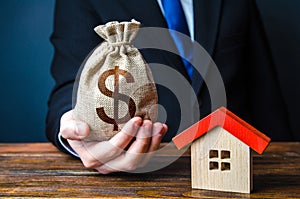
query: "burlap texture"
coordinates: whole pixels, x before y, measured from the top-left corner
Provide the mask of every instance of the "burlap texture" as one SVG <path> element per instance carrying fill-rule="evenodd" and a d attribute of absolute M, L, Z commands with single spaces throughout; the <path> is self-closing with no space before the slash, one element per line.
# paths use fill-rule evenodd
<path fill-rule="evenodd" d="M 102 141 L 107 140 L 119 132 L 126 122 L 134 116 L 139 116 L 145 119 L 150 119 L 154 122 L 157 118 L 157 103 L 158 99 L 156 89 L 151 71 L 138 50 L 131 43 L 136 36 L 140 26 L 139 22 L 133 20 L 130 22 L 112 22 L 96 27 L 95 30 L 104 40 L 94 51 L 86 61 L 81 73 L 78 87 L 76 103 L 74 108 L 75 118 L 85 122 L 90 126 L 91 131 L 89 135 L 85 140 L 90 141 Z"/>

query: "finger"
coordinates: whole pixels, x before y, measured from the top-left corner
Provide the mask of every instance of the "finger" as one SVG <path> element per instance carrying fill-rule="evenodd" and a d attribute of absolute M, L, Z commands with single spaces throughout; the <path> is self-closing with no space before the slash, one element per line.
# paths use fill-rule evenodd
<path fill-rule="evenodd" d="M 139 167 L 139 165 L 145 156 L 144 152 L 147 152 L 150 145 L 151 140 L 152 128 L 152 122 L 148 120 L 144 120 L 143 125 L 140 127 L 136 137 L 136 139 L 132 144 L 126 153 L 119 156 L 117 158 L 110 161 L 100 167 L 96 168 L 99 172 L 104 174 L 119 171 L 129 171 L 134 170 Z"/>
<path fill-rule="evenodd" d="M 70 120 L 74 120 L 74 110 L 71 110 L 63 114 L 61 118 L 61 122 L 69 121 Z"/>
<path fill-rule="evenodd" d="M 148 151 L 140 165 L 140 167 L 144 167 L 147 164 L 154 154 L 154 153 L 159 147 L 162 139 L 166 133 L 168 128 L 167 125 L 160 123 L 159 124 L 158 122 L 153 125 L 153 132 L 152 137 L 151 144 Z"/>
<path fill-rule="evenodd" d="M 160 145 L 162 139 L 165 135 L 168 129 L 168 128 L 166 124 L 163 124 L 158 122 L 153 125 L 153 132 L 152 137 L 151 144 L 149 148 L 148 152 L 152 152 L 158 149 Z"/>
<path fill-rule="evenodd" d="M 136 140 L 132 143 L 128 150 L 126 154 L 131 153 L 135 154 L 147 152 L 150 145 L 152 132 L 152 122 L 149 120 L 144 120 L 143 123 L 136 136 Z"/>
<path fill-rule="evenodd" d="M 89 127 L 86 123 L 79 121 L 75 120 L 74 116 L 74 112 L 75 111 L 71 110 L 62 115 L 60 122 L 60 131 L 62 135 L 65 139 L 78 140 L 85 138 L 88 135 L 89 131 Z"/>
<path fill-rule="evenodd" d="M 85 123 L 80 121 L 70 120 L 65 120 L 61 122 L 60 127 L 60 131 L 62 135 L 65 139 L 76 140 L 81 140 L 88 136 L 89 132 L 89 126 Z"/>
<path fill-rule="evenodd" d="M 125 149 L 127 146 L 136 135 L 142 123 L 142 119 L 139 117 L 134 117 L 126 123 L 119 133 L 118 133 L 108 141 L 112 144 L 112 145 L 118 148 Z"/>

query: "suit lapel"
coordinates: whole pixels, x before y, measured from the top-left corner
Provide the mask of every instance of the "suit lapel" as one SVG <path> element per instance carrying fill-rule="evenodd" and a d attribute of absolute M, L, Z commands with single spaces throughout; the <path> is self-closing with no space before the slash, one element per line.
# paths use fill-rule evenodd
<path fill-rule="evenodd" d="M 209 53 L 211 57 L 213 57 L 217 36 L 221 10 L 222 4 L 222 0 L 194 0 L 194 22 L 195 40 Z M 194 73 L 192 82 L 192 86 L 196 94 L 200 94 L 199 93 L 203 85 L 203 77 L 205 80 L 205 77 L 209 68 L 210 61 L 205 57 L 203 57 L 207 60 L 199 62 L 202 63 L 208 63 L 201 66 L 201 75 L 195 72 Z"/>
<path fill-rule="evenodd" d="M 127 11 L 127 16 L 129 16 L 141 22 L 143 28 L 144 27 L 166 27 L 166 23 L 165 22 L 159 6 L 157 2 L 156 1 L 148 0 L 142 0 L 144 1 L 138 0 L 119 0 L 120 6 Z"/>

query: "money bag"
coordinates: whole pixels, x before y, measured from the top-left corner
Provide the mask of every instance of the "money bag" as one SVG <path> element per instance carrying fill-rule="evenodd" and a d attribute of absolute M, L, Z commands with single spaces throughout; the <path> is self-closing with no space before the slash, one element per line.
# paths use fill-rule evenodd
<path fill-rule="evenodd" d="M 157 92 L 151 71 L 138 49 L 132 45 L 132 41 L 136 36 L 140 27 L 140 23 L 134 20 L 130 22 L 119 22 L 115 21 L 102 25 L 98 26 L 94 29 L 97 34 L 101 36 L 104 40 L 90 55 L 85 61 L 79 79 L 77 93 L 76 104 L 74 108 L 74 113 L 75 119 L 85 122 L 90 126 L 90 135 L 84 140 L 89 141 L 104 141 L 109 139 L 119 132 L 128 120 L 135 116 L 137 116 L 154 121 L 157 119 L 157 107 L 158 99 Z"/>

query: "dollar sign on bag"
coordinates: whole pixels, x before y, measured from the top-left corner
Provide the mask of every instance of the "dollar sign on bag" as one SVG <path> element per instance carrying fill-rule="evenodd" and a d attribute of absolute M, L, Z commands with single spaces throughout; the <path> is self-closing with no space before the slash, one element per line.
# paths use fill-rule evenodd
<path fill-rule="evenodd" d="M 113 98 L 114 102 L 114 113 L 113 118 L 109 117 L 104 111 L 104 107 L 96 108 L 96 111 L 99 118 L 105 122 L 114 125 L 114 131 L 118 130 L 118 123 L 124 123 L 128 121 L 129 119 L 133 117 L 136 111 L 136 107 L 135 103 L 132 98 L 126 95 L 119 93 L 119 75 L 121 75 L 125 78 L 127 83 L 133 83 L 134 79 L 132 75 L 127 71 L 120 69 L 119 70 L 119 66 L 115 66 L 115 68 L 110 70 L 105 71 L 99 78 L 98 83 L 98 87 L 101 93 L 109 97 Z M 120 100 L 126 103 L 128 107 L 128 111 L 126 115 L 120 118 L 119 117 L 119 102 Z M 114 75 L 114 91 L 112 91 L 107 88 L 106 87 L 105 82 L 107 78 L 112 75 Z"/>

